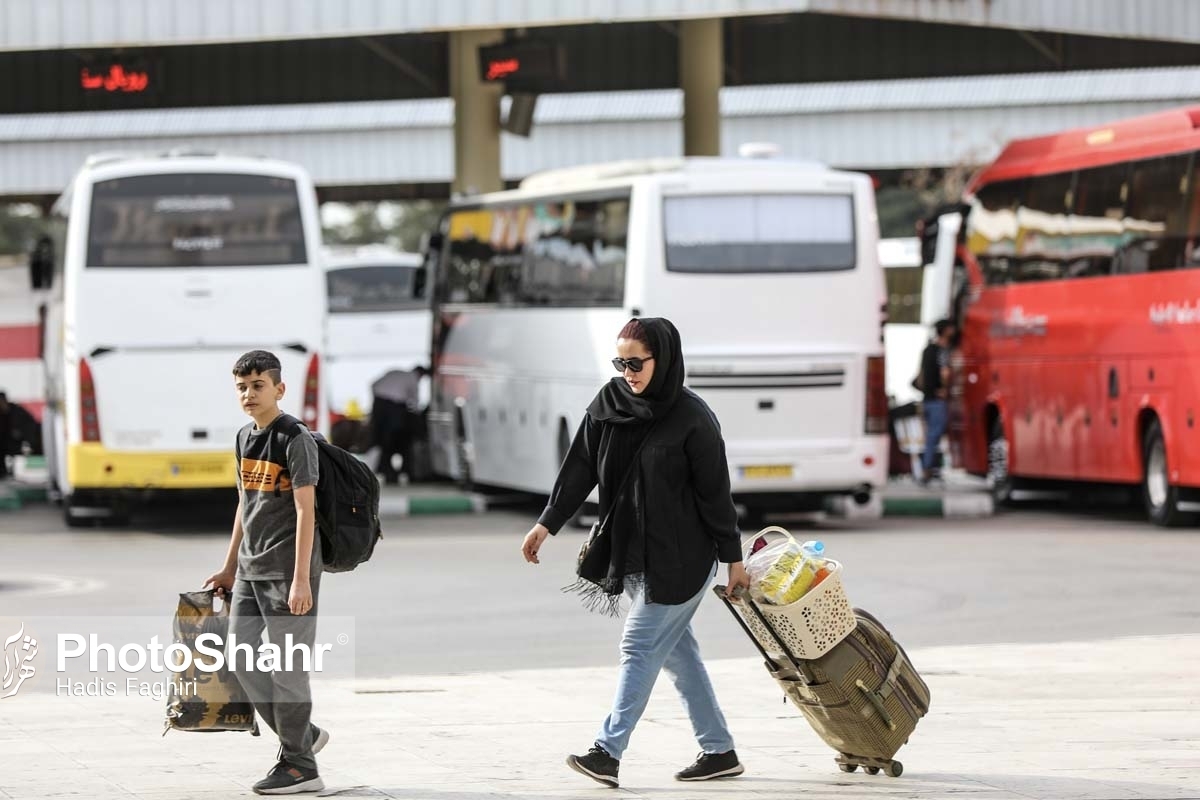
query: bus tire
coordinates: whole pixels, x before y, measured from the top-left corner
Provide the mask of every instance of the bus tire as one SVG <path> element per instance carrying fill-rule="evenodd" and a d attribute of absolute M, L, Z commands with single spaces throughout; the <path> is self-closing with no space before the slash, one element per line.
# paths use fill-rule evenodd
<path fill-rule="evenodd" d="M 1161 424 L 1157 418 L 1153 418 L 1147 428 L 1142 443 L 1143 463 L 1142 496 L 1145 509 L 1149 520 L 1159 527 L 1174 527 L 1190 523 L 1194 519 L 1191 515 L 1180 511 L 1178 507 L 1180 496 L 1178 487 L 1171 484 Z"/>
<path fill-rule="evenodd" d="M 91 527 L 94 522 L 93 518 L 75 515 L 73 511 L 77 504 L 73 494 L 63 494 L 61 504 L 64 523 L 67 528 L 78 528 Z"/>
<path fill-rule="evenodd" d="M 474 482 L 466 433 L 465 421 L 462 410 L 459 408 L 456 429 L 455 443 L 458 466 L 457 484 L 463 491 L 470 492 L 474 490 Z"/>
<path fill-rule="evenodd" d="M 1014 480 L 1009 471 L 1009 456 L 1010 446 L 1004 428 L 1002 416 L 997 415 L 992 424 L 988 439 L 986 481 L 995 506 L 1010 506 L 1013 500 Z"/>
<path fill-rule="evenodd" d="M 560 464 L 564 463 L 571 444 L 571 439 L 566 420 L 560 420 L 558 439 L 558 452 Z M 590 527 L 584 512 L 587 504 L 585 502 L 566 523 L 570 528 L 582 529 Z"/>

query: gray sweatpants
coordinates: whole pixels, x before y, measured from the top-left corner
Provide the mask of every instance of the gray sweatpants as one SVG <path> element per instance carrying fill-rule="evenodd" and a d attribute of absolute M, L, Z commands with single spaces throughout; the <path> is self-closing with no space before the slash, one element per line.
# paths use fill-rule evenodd
<path fill-rule="evenodd" d="M 232 669 L 260 717 L 279 737 L 282 757 L 294 766 L 316 770 L 316 761 L 312 751 L 313 740 L 312 711 L 309 675 L 297 657 L 292 671 L 281 668 L 270 672 L 246 669 L 244 654 L 227 653 L 227 658 L 233 658 Z M 311 579 L 312 607 L 305 615 L 293 616 L 287 606 L 291 580 L 236 580 L 234 587 L 228 628 L 238 644 L 246 643 L 257 650 L 265 628 L 269 640 L 285 652 L 285 636 L 290 633 L 294 644 L 306 644 L 311 653 L 315 640 L 320 574 Z"/>

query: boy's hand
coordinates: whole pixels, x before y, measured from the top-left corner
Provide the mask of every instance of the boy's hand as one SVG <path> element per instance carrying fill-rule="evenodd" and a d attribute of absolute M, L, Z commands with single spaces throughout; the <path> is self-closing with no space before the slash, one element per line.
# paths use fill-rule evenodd
<path fill-rule="evenodd" d="M 217 596 L 223 598 L 231 596 L 236 574 L 232 571 L 225 571 L 223 570 L 208 577 L 202 587 L 203 589 L 214 588 Z"/>
<path fill-rule="evenodd" d="M 528 533 L 523 541 L 522 551 L 525 559 L 528 563 L 539 564 L 538 551 L 546 539 L 549 535 L 549 530 L 543 525 L 539 523 L 534 526 Z"/>
<path fill-rule="evenodd" d="M 306 614 L 311 610 L 313 603 L 311 588 L 307 580 L 292 580 L 288 601 L 290 610 L 293 615 L 302 615 Z"/>

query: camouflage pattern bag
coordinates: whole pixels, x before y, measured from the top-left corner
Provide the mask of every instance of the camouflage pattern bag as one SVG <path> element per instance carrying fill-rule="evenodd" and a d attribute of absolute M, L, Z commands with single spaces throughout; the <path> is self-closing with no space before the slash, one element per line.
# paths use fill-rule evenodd
<path fill-rule="evenodd" d="M 173 676 L 167 704 L 164 734 L 171 729 L 191 731 L 246 731 L 259 735 L 253 706 L 236 677 L 225 663 L 219 671 L 205 672 L 196 668 L 197 659 L 209 662 L 196 648 L 196 638 L 205 633 L 216 633 L 223 647 L 228 630 L 229 603 L 222 600 L 220 611 L 214 611 L 214 590 L 180 593 L 173 625 L 174 642 L 186 644 L 192 651 L 191 666 Z"/>

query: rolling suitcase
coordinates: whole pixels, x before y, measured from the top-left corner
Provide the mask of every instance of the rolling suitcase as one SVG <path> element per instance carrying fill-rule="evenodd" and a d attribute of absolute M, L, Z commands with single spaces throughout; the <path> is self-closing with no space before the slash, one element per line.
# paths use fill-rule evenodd
<path fill-rule="evenodd" d="M 879 621 L 865 611 L 854 609 L 856 623 L 853 630 L 824 654 L 810 660 L 795 657 L 784 639 L 747 593 L 731 602 L 724 595 L 725 587 L 716 586 L 716 592 L 763 655 L 768 671 L 822 739 L 839 753 L 835 760 L 843 772 L 854 772 L 860 765 L 870 774 L 884 773 L 898 778 L 904 766 L 892 757 L 908 740 L 920 719 L 929 711 L 930 692 L 901 647 Z"/>

